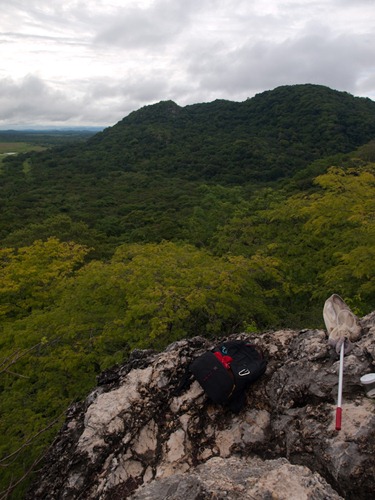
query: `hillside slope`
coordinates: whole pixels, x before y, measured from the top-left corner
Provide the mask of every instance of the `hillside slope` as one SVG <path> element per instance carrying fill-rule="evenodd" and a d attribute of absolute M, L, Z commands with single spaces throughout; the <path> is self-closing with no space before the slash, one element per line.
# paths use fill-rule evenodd
<path fill-rule="evenodd" d="M 312 161 L 329 155 L 351 151 L 375 137 L 375 103 L 369 99 L 357 98 L 346 93 L 315 85 L 297 85 L 281 87 L 258 95 L 241 103 L 221 100 L 182 108 L 170 101 L 147 106 L 131 114 L 112 127 L 92 137 L 87 143 L 9 158 L 2 167 L 0 192 L 1 207 L 0 220 L 0 237 L 7 244 L 32 244 L 32 234 L 48 234 L 64 238 L 65 232 L 56 233 L 56 221 L 46 227 L 39 227 L 27 235 L 18 233 L 9 239 L 11 233 L 62 214 L 76 222 L 83 221 L 88 227 L 88 231 L 72 231 L 85 234 L 84 243 L 91 245 L 95 241 L 112 239 L 113 244 L 131 241 L 160 241 L 164 239 L 188 239 L 191 218 L 197 209 L 205 211 L 201 185 L 220 186 L 220 194 L 214 193 L 227 206 L 226 213 L 231 213 L 245 189 L 247 196 L 272 182 L 301 173 Z"/>
<path fill-rule="evenodd" d="M 359 98 L 321 86 L 309 85 L 285 86 L 259 94 L 242 103 L 219 100 L 210 103 L 191 105 L 181 109 L 172 100 L 145 107 L 131 114 L 114 126 L 95 136 L 88 144 L 95 149 L 123 155 L 123 161 L 142 170 L 164 170 L 171 174 L 223 183 L 243 183 L 250 180 L 262 181 L 290 175 L 303 166 L 315 159 L 338 153 L 351 151 L 375 136 L 375 103 L 369 99 Z"/>

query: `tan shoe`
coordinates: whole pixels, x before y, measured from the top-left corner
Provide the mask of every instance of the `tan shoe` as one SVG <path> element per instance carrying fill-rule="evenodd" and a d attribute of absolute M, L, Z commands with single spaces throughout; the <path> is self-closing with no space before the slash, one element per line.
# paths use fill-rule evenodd
<path fill-rule="evenodd" d="M 323 316 L 329 337 L 328 341 L 330 345 L 334 347 L 339 354 L 343 342 L 345 342 L 344 351 L 346 355 L 352 348 L 351 342 L 355 341 L 359 338 L 361 331 L 361 327 L 359 323 L 359 319 L 355 316 L 347 305 L 339 295 L 334 294 L 325 301 L 323 312 Z"/>

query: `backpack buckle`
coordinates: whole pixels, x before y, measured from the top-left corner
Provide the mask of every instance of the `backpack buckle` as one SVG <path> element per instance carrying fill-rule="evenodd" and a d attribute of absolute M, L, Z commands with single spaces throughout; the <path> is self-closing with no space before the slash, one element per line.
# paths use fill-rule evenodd
<path fill-rule="evenodd" d="M 249 375 L 251 373 L 250 370 L 246 369 L 243 369 L 237 374 L 242 377 L 243 376 Z"/>

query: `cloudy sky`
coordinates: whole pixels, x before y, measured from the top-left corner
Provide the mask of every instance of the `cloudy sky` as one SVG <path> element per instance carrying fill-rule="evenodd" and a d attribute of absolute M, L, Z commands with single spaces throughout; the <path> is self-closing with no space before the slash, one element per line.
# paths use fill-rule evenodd
<path fill-rule="evenodd" d="M 0 129 L 34 125 L 45 126 L 110 126 L 134 110 L 148 104 L 170 99 L 181 105 L 212 101 L 218 98 L 241 101 L 258 93 L 285 84 L 310 83 L 320 84 L 375 100 L 375 0 L 44 0 L 0 0 Z"/>

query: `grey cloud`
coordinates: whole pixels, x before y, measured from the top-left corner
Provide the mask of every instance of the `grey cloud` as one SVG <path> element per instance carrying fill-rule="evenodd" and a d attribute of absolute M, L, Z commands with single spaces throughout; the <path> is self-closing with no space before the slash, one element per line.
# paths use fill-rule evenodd
<path fill-rule="evenodd" d="M 30 75 L 19 82 L 15 82 L 10 79 L 0 79 L 0 124 L 7 123 L 54 122 L 64 122 L 77 116 L 77 102 L 68 98 L 61 92 L 50 87 L 37 77 Z"/>
<path fill-rule="evenodd" d="M 30 44 L 37 43 L 43 43 L 47 44 L 52 43 L 77 46 L 77 45 L 89 47 L 89 43 L 83 40 L 76 37 L 70 37 L 55 35 L 45 35 L 26 33 L 0 32 L 0 43 L 9 43 L 25 42 Z"/>
<path fill-rule="evenodd" d="M 111 15 L 101 20 L 102 28 L 94 39 L 94 43 L 118 46 L 129 49 L 147 48 L 149 51 L 155 49 L 160 50 L 160 46 L 172 42 L 177 37 L 186 29 L 190 22 L 191 13 L 195 11 L 194 7 L 200 4 L 195 0 L 188 2 L 177 2 L 174 0 L 162 0 L 153 4 L 148 8 L 126 8 L 119 10 L 116 16 Z"/>
<path fill-rule="evenodd" d="M 281 43 L 262 42 L 248 43 L 238 49 L 226 52 L 221 47 L 221 53 L 212 53 L 206 52 L 205 56 L 192 60 L 188 69 L 190 74 L 198 77 L 200 87 L 227 93 L 256 91 L 275 87 L 282 84 L 305 83 L 319 83 L 341 89 L 355 89 L 358 76 L 370 66 L 375 59 L 375 47 L 363 37 L 356 38 L 342 36 L 332 37 L 318 33 L 305 35 L 294 39 L 289 39 Z"/>
<path fill-rule="evenodd" d="M 169 85 L 167 78 L 163 74 L 152 77 L 146 75 L 142 78 L 134 76 L 121 80 L 110 79 L 84 80 L 77 80 L 73 82 L 63 90 L 56 90 L 52 86 L 36 76 L 29 75 L 18 83 L 11 79 L 0 79 L 0 128 L 8 128 L 7 124 L 25 125 L 37 123 L 53 126 L 59 126 L 69 122 L 70 125 L 101 125 L 106 126 L 114 124 L 132 111 L 138 109 L 146 103 L 157 102 L 164 99 Z M 73 91 L 79 89 L 79 94 Z"/>
<path fill-rule="evenodd" d="M 28 0 L 0 0 L 0 7 L 3 3 L 2 14 L 3 19 L 16 18 L 17 24 L 22 23 L 34 27 L 39 26 L 46 27 L 58 24 L 62 25 L 76 21 L 81 21 L 90 17 L 89 13 L 90 11 L 83 2 L 78 2 L 66 0 L 62 2 L 59 0 L 34 0 L 31 2 Z"/>
<path fill-rule="evenodd" d="M 369 94 L 374 91 L 375 87 L 375 68 L 373 68 L 372 73 L 367 74 L 362 77 L 364 78 L 362 78 L 356 82 L 356 89 L 358 94 L 361 95 L 365 94 Z M 375 100 L 375 96 L 374 94 L 374 98 Z"/>
<path fill-rule="evenodd" d="M 353 2 L 355 6 L 358 6 L 358 4 L 365 4 L 373 6 L 374 4 L 373 0 L 355 0 L 355 2 L 352 1 L 354 0 L 335 0 L 335 2 L 337 5 L 339 7 L 343 5 L 346 5 L 353 6 Z"/>
<path fill-rule="evenodd" d="M 117 113 L 125 113 L 138 108 L 146 103 L 156 102 L 164 99 L 166 94 L 168 93 L 169 83 L 165 75 L 162 74 L 146 75 L 134 75 L 116 80 L 103 79 L 99 81 L 91 82 L 88 86 L 85 93 L 85 104 L 102 108 L 106 107 L 108 102 L 112 102 L 117 109 L 113 110 Z"/>
<path fill-rule="evenodd" d="M 9 23 L 3 24 L 3 29 L 15 38 L 29 37 L 31 41 L 36 28 L 44 32 L 48 32 L 58 39 L 68 33 L 72 34 L 70 42 L 90 42 L 93 50 L 98 47 L 111 47 L 131 49 L 140 49 L 145 48 L 150 51 L 175 40 L 189 24 L 192 16 L 215 0 L 209 0 L 204 6 L 200 0 L 189 0 L 189 2 L 177 2 L 173 0 L 156 0 L 147 7 L 143 7 L 135 2 L 130 4 L 126 2 L 118 5 L 109 3 L 94 1 L 91 9 L 82 2 L 51 0 L 36 0 L 31 3 L 24 1 L 13 2 L 4 9 Z M 18 26 L 13 33 L 4 26 Z"/>

